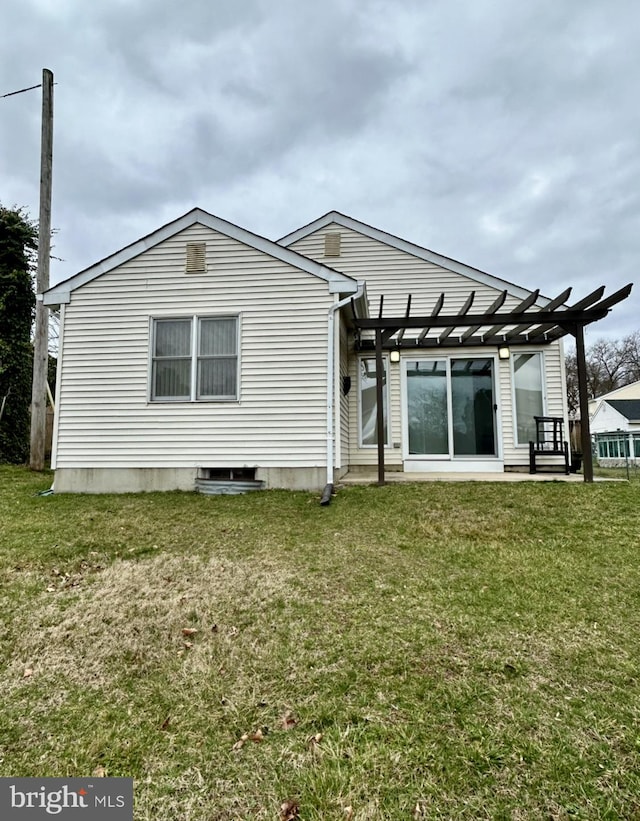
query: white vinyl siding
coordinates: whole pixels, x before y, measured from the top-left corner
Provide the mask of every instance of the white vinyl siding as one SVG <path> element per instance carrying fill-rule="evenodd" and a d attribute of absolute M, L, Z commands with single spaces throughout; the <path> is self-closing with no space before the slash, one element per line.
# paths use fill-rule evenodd
<path fill-rule="evenodd" d="M 438 265 L 418 258 L 408 253 L 344 227 L 332 224 L 309 236 L 292 243 L 289 248 L 320 262 L 324 262 L 325 234 L 338 231 L 341 236 L 340 256 L 331 260 L 331 267 L 357 280 L 366 280 L 371 313 L 377 316 L 380 295 L 384 293 L 384 316 L 405 315 L 408 294 L 412 294 L 411 315 L 416 316 L 431 312 L 441 292 L 445 292 L 445 301 L 442 311 L 443 315 L 459 311 L 472 290 L 476 292 L 472 310 L 475 314 L 489 307 L 499 293 L 496 289 Z M 508 296 L 502 310 L 514 307 L 521 302 L 521 297 Z M 407 339 L 415 332 L 407 331 Z"/>
<path fill-rule="evenodd" d="M 183 467 L 200 466 L 325 467 L 326 451 L 327 311 L 334 301 L 325 281 L 210 229 L 195 225 L 74 291 L 65 311 L 64 358 L 59 390 L 60 412 L 56 452 L 56 467 Z M 149 380 L 152 319 L 174 318 L 178 316 L 240 316 L 241 344 L 238 381 L 241 391 L 238 402 L 149 402 Z M 206 242 L 208 273 L 184 275 L 185 241 Z"/>
<path fill-rule="evenodd" d="M 325 235 L 338 231 L 341 236 L 340 256 L 331 261 L 332 267 L 358 280 L 366 281 L 371 314 L 377 315 L 380 296 L 384 295 L 383 316 L 405 315 L 408 294 L 412 294 L 411 315 L 430 314 L 441 293 L 446 293 L 442 314 L 458 313 L 472 290 L 476 292 L 471 311 L 478 313 L 489 307 L 499 294 L 499 290 L 436 264 L 426 261 L 348 228 L 335 224 L 331 224 L 310 235 L 294 242 L 288 247 L 318 261 L 324 260 Z M 512 378 L 510 361 L 499 361 L 496 365 L 496 400 L 499 406 L 497 438 L 505 465 L 521 465 L 528 461 L 528 455 L 515 442 Z M 566 401 L 564 386 L 561 342 L 555 342 L 542 348 L 547 414 L 566 417 Z M 385 449 L 385 459 L 389 466 L 402 464 L 401 448 L 396 447 L 402 440 L 402 400 L 400 380 L 401 364 L 389 363 L 389 380 L 391 415 L 391 442 Z M 376 448 L 359 448 L 359 415 L 355 393 L 350 404 L 350 464 L 375 466 L 377 459 Z M 508 295 L 502 310 L 516 307 L 522 301 L 522 296 Z M 486 355 L 491 349 L 476 347 L 464 347 L 464 355 Z M 442 347 L 436 349 L 440 356 L 462 355 L 460 349 Z M 357 359 L 353 356 L 350 372 L 354 380 L 358 377 Z M 405 341 L 416 336 L 416 331 L 406 331 Z M 512 353 L 534 349 L 512 347 Z M 436 353 L 433 349 L 421 349 L 422 354 Z M 401 356 L 412 356 L 407 350 Z"/>

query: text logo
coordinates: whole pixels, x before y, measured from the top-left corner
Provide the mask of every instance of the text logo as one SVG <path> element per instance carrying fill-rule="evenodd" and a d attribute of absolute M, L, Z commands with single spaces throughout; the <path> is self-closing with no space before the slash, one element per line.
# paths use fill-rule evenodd
<path fill-rule="evenodd" d="M 0 820 L 5 821 L 37 821 L 54 818 L 64 821 L 68 819 L 92 821 L 133 821 L 133 780 L 129 778 L 66 779 L 58 778 L 0 778 Z"/>

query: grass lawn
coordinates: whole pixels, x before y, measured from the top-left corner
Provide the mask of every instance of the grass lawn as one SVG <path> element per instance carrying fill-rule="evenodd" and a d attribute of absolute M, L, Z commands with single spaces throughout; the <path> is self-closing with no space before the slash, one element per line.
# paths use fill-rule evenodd
<path fill-rule="evenodd" d="M 630 482 L 640 482 L 640 463 L 636 462 L 629 462 L 628 466 L 611 468 L 607 467 L 600 467 L 596 462 L 594 465 L 594 476 L 611 479 L 617 479 Z"/>
<path fill-rule="evenodd" d="M 344 489 L 327 509 L 306 493 L 270 492 L 219 498 L 176 493 L 114 496 L 36 496 L 51 480 L 21 469 L 0 467 L 0 605 L 4 627 L 0 635 L 0 776 L 134 776 L 137 821 L 229 821 L 233 819 L 540 819 L 640 819 L 640 487 L 636 484 L 448 483 Z"/>

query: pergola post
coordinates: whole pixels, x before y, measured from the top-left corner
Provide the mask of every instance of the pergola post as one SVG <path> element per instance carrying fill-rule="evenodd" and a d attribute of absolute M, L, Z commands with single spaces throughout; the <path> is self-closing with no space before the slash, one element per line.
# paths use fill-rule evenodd
<path fill-rule="evenodd" d="M 382 342 L 382 329 L 376 329 L 375 334 L 376 389 L 377 416 L 376 419 L 377 441 L 378 473 L 378 485 L 385 485 L 385 469 L 384 438 L 385 429 L 384 422 L 383 391 L 383 365 Z"/>
<path fill-rule="evenodd" d="M 577 323 L 572 330 L 576 341 L 576 359 L 578 382 L 578 389 L 580 414 L 581 442 L 583 462 L 583 471 L 584 481 L 589 483 L 593 482 L 593 464 L 588 404 L 586 361 L 584 338 L 584 325 Z"/>

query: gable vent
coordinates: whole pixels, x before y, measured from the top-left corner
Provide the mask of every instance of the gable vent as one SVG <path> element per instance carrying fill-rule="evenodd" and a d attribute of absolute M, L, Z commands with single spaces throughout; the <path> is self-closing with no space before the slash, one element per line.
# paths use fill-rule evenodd
<path fill-rule="evenodd" d="M 341 234 L 337 232 L 330 232 L 325 234 L 324 238 L 325 240 L 324 257 L 339 257 L 341 250 Z"/>
<path fill-rule="evenodd" d="M 186 244 L 186 273 L 201 273 L 206 271 L 206 242 L 192 242 Z"/>

